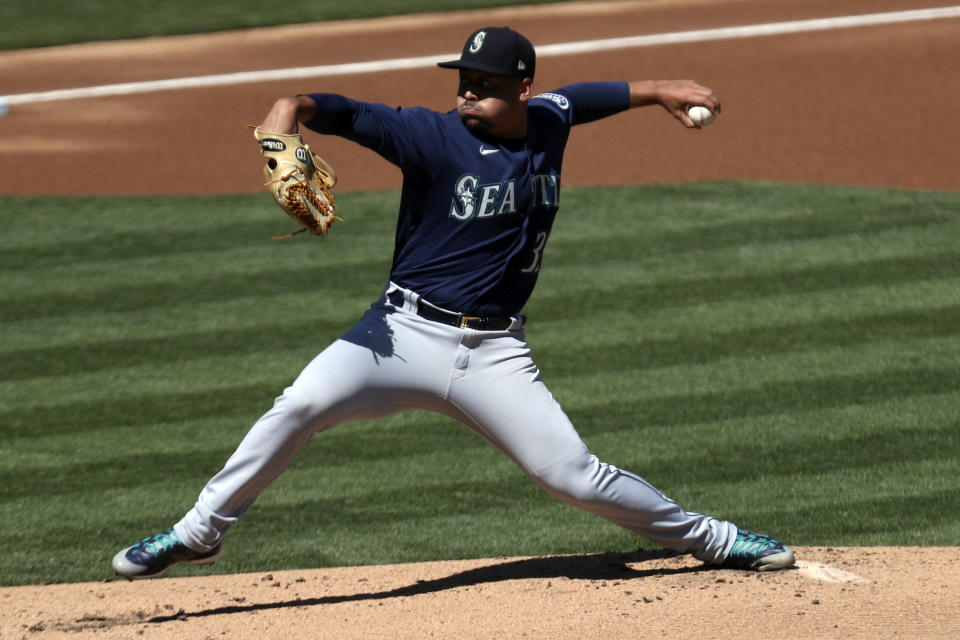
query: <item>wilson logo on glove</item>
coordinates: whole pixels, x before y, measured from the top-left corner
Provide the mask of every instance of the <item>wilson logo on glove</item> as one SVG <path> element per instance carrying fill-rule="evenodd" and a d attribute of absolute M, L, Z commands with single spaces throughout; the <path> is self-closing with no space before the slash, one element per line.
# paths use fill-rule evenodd
<path fill-rule="evenodd" d="M 261 146 L 263 150 L 277 152 L 284 151 L 286 147 L 284 143 L 278 140 L 267 138 L 269 139 L 261 139 Z"/>

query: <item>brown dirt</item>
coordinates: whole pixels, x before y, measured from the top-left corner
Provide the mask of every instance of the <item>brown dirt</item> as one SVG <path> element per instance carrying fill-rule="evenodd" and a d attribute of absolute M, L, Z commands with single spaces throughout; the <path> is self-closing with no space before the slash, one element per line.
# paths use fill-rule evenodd
<path fill-rule="evenodd" d="M 418 639 L 433 637 L 457 639 L 522 638 L 536 639 L 624 637 L 655 638 L 956 638 L 960 632 L 960 573 L 957 548 L 799 548 L 799 568 L 767 574 L 705 568 L 691 557 L 652 552 L 544 558 L 513 558 L 244 574 L 226 576 L 0 588 L 3 615 L 0 637 L 49 639 L 95 633 L 97 638 L 259 638 Z"/>
<path fill-rule="evenodd" d="M 0 638 L 52 638 L 91 634 L 104 638 L 533 638 L 632 637 L 960 638 L 960 547 L 945 548 L 799 548 L 800 568 L 769 575 L 703 569 L 690 558 L 658 553 L 467 561 L 189 578 L 0 588 Z M 960 186 L 953 105 L 960 104 L 958 19 L 541 59 L 537 85 L 542 89 L 581 79 L 635 79 L 643 77 L 693 77 L 716 88 L 725 102 L 723 117 L 700 133 L 683 130 L 658 109 L 642 110 L 583 127 L 572 137 L 564 177 L 566 184 L 606 184 L 737 178 L 957 190 Z M 259 191 L 259 162 L 244 124 L 258 122 L 276 97 L 306 91 L 332 91 L 393 104 L 423 104 L 444 110 L 451 102 L 454 82 L 448 72 L 433 69 L 101 98 L 17 105 L 0 122 L 0 194 L 198 193 Z M 648 0 L 495 10 L 64 47 L 0 53 L 0 84 L 6 94 L 205 74 L 458 52 L 465 34 L 479 24 L 512 24 L 537 44 L 807 18 L 951 5 L 952 1 L 869 0 Z M 323 139 L 321 153 L 337 166 L 342 190 L 399 187 L 399 174 L 372 154 L 341 141 Z M 222 171 L 216 164 L 246 157 L 234 171 Z"/>
<path fill-rule="evenodd" d="M 944 189 L 960 189 L 954 105 L 960 104 L 960 83 L 953 82 L 960 60 L 956 39 L 960 20 L 955 19 L 641 49 L 540 59 L 537 86 L 542 90 L 580 79 L 637 79 L 647 77 L 692 77 L 715 88 L 725 103 L 723 118 L 700 132 L 684 130 L 659 109 L 644 109 L 581 127 L 572 135 L 564 170 L 565 184 L 608 184 L 734 178 Z M 277 96 L 326 90 L 391 104 L 422 104 L 443 110 L 452 106 L 455 83 L 453 72 L 436 68 L 385 73 L 166 91 L 148 94 L 15 105 L 0 122 L 0 194 L 186 193 L 259 191 L 259 160 L 246 124 L 259 122 Z M 534 7 L 327 24 L 0 53 L 0 86 L 7 94 L 209 74 L 459 52 L 465 34 L 478 24 L 510 23 L 539 44 L 947 5 L 953 0 L 798 0 L 774 3 L 764 0 L 652 0 Z M 399 172 L 370 152 L 335 138 L 322 138 L 313 145 L 336 166 L 343 190 L 399 187 Z"/>

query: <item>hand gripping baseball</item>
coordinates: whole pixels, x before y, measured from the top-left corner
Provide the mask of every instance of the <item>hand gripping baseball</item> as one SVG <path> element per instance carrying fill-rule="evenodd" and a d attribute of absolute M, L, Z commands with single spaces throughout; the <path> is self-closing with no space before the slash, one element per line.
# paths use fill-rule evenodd
<path fill-rule="evenodd" d="M 309 231 L 313 234 L 325 236 L 330 225 L 341 218 L 336 216 L 338 209 L 330 189 L 336 185 L 337 177 L 332 167 L 309 148 L 298 134 L 267 133 L 255 126 L 254 135 L 259 145 L 261 153 L 267 160 L 263 168 L 268 192 L 285 212 L 303 227 L 298 231 L 275 239 L 287 238 L 303 231 Z"/>

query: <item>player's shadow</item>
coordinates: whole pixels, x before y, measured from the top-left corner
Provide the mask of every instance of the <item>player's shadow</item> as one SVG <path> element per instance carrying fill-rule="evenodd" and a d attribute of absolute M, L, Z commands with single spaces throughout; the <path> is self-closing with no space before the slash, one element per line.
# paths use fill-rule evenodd
<path fill-rule="evenodd" d="M 385 314 L 378 314 L 368 313 L 364 319 L 344 334 L 341 339 L 371 351 L 375 361 L 379 362 L 379 359 L 395 357 L 395 343 L 394 332 L 387 322 Z"/>
<path fill-rule="evenodd" d="M 566 578 L 576 580 L 627 580 L 658 575 L 674 575 L 712 570 L 711 566 L 701 565 L 673 568 L 635 568 L 630 565 L 679 556 L 676 552 L 665 550 L 648 551 L 639 550 L 633 552 L 547 557 L 516 560 L 477 568 L 430 580 L 418 580 L 413 584 L 384 591 L 318 597 L 285 601 L 221 607 L 190 612 L 183 610 L 171 615 L 151 618 L 145 622 L 159 623 L 200 617 L 267 610 L 415 596 L 480 584 L 532 578 Z"/>

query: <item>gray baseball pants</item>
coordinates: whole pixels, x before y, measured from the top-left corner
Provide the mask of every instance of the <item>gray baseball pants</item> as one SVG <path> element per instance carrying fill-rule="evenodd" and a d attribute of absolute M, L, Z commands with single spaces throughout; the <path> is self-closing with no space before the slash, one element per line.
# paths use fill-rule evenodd
<path fill-rule="evenodd" d="M 519 318 L 503 332 L 464 329 L 424 319 L 416 313 L 419 295 L 391 283 L 356 325 L 316 357 L 253 426 L 224 466 L 204 487 L 196 504 L 174 528 L 186 545 L 201 552 L 212 548 L 272 481 L 279 476 L 313 435 L 347 422 L 379 418 L 407 410 L 432 410 L 465 424 L 514 462 L 536 483 L 555 498 L 610 521 L 663 546 L 714 564 L 724 559 L 735 541 L 737 527 L 732 523 L 686 511 L 639 476 L 599 461 L 588 449 L 542 380 L 532 359 Z"/>

